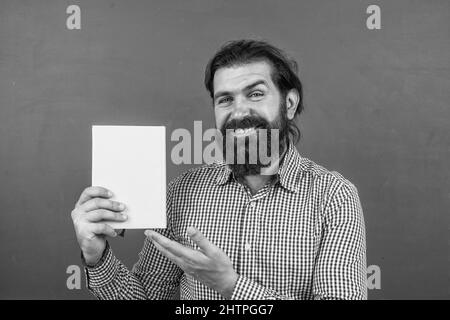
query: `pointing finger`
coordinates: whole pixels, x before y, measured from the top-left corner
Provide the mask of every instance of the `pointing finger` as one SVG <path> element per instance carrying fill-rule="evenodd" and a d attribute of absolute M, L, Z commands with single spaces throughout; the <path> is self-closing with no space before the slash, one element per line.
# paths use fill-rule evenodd
<path fill-rule="evenodd" d="M 206 254 L 210 253 L 216 248 L 200 231 L 193 227 L 188 227 L 187 229 L 187 233 L 189 237 L 193 240 L 193 242 L 197 244 L 199 248 L 203 250 Z"/>
<path fill-rule="evenodd" d="M 148 230 L 147 234 L 148 234 L 151 240 L 159 245 L 167 251 L 176 256 L 188 260 L 194 260 L 198 259 L 199 252 L 190 248 L 184 246 L 179 243 L 168 238 L 152 230 Z"/>
<path fill-rule="evenodd" d="M 163 247 L 155 241 L 153 241 L 154 246 L 165 256 L 174 263 L 178 265 L 179 267 L 183 269 L 184 265 L 183 264 L 182 259 L 177 256 L 173 254 L 169 251 Z"/>

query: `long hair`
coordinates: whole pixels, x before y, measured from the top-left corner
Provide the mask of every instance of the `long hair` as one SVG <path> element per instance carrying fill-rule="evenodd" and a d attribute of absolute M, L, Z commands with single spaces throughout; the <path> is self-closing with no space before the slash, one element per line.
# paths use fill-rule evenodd
<path fill-rule="evenodd" d="M 243 39 L 227 42 L 219 49 L 206 66 L 204 84 L 212 99 L 214 95 L 213 79 L 215 73 L 218 69 L 228 67 L 242 65 L 259 61 L 265 61 L 269 63 L 271 67 L 271 76 L 272 80 L 280 92 L 282 99 L 285 100 L 288 92 L 293 89 L 296 89 L 299 95 L 299 100 L 295 115 L 293 119 L 288 121 L 288 131 L 293 138 L 295 144 L 301 139 L 301 132 L 295 121 L 304 108 L 303 101 L 303 91 L 302 84 L 298 76 L 298 66 L 296 61 L 288 57 L 282 50 L 277 48 L 265 41 Z"/>

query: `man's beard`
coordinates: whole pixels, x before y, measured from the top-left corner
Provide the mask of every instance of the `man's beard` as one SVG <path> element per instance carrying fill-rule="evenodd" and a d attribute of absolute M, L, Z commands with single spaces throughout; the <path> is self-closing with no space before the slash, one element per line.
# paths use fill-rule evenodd
<path fill-rule="evenodd" d="M 279 113 L 275 121 L 269 122 L 254 113 L 244 118 L 231 120 L 224 125 L 220 131 L 223 138 L 222 153 L 224 159 L 231 169 L 236 178 L 251 175 L 257 175 L 261 174 L 263 168 L 268 168 L 272 164 L 272 160 L 279 161 L 271 158 L 276 156 L 272 154 L 272 149 L 276 150 L 279 157 L 285 149 L 288 135 L 288 121 L 286 113 L 286 104 L 282 102 L 279 109 Z M 248 128 L 256 128 L 256 137 L 249 138 L 251 136 L 238 137 L 228 134 L 226 130 L 231 131 L 237 129 L 245 129 Z M 272 145 L 272 138 L 276 139 L 276 135 L 272 136 L 274 133 L 273 129 L 278 130 L 278 139 L 274 141 L 276 146 Z M 268 157 L 271 161 L 262 161 L 261 156 L 261 152 Z M 227 156 L 227 150 L 233 153 Z M 267 134 L 262 134 L 265 130 Z"/>

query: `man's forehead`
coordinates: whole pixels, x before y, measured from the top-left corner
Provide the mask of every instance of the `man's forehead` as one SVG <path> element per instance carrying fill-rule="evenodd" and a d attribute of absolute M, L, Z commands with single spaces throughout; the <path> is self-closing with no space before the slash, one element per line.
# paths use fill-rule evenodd
<path fill-rule="evenodd" d="M 214 91 L 230 90 L 235 89 L 243 88 L 247 85 L 259 80 L 264 80 L 270 86 L 272 82 L 271 77 L 271 66 L 266 62 L 263 61 L 259 62 L 255 62 L 242 65 L 233 66 L 229 67 L 221 68 L 216 71 L 214 77 Z"/>

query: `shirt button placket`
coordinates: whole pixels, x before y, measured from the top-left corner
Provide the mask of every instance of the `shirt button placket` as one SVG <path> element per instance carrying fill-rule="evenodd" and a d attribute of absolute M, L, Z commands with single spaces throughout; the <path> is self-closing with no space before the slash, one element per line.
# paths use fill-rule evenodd
<path fill-rule="evenodd" d="M 250 201 L 247 205 L 246 215 L 245 219 L 246 223 L 245 229 L 246 231 L 244 235 L 242 246 L 243 246 L 243 252 L 246 269 L 247 274 L 250 275 L 252 271 L 253 267 L 252 254 L 252 240 L 253 242 L 252 236 L 254 232 L 255 225 L 254 216 L 256 205 L 255 201 Z"/>

